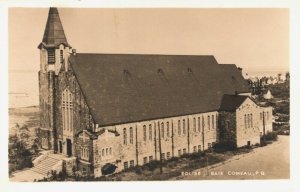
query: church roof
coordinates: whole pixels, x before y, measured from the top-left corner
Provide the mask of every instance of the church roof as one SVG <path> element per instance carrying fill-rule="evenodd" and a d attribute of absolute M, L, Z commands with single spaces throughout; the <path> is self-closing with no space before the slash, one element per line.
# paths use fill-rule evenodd
<path fill-rule="evenodd" d="M 63 44 L 66 46 L 70 46 L 67 41 L 63 28 L 59 15 L 57 8 L 50 8 L 48 15 L 47 23 L 45 29 L 43 38 L 42 42 L 39 46 L 43 45 L 47 47 L 53 47 Z"/>
<path fill-rule="evenodd" d="M 220 111 L 234 111 L 239 107 L 240 107 L 243 102 L 248 98 L 248 96 L 240 95 L 229 95 L 225 94 L 222 99 L 220 109 Z"/>
<path fill-rule="evenodd" d="M 82 54 L 78 53 L 75 55 L 71 55 L 69 61 L 90 109 L 93 117 L 98 124 L 102 126 L 111 125 L 155 119 L 185 115 L 219 110 L 221 103 L 224 94 L 245 93 L 250 91 L 248 85 L 235 65 L 219 65 L 213 56 L 155 55 L 108 54 Z"/>

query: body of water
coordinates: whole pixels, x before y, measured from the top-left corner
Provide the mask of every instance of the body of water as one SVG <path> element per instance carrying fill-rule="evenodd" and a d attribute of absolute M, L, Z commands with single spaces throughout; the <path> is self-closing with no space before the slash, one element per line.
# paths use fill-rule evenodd
<path fill-rule="evenodd" d="M 8 73 L 9 79 L 9 108 L 14 108 L 31 106 L 35 106 L 39 104 L 39 97 L 38 76 L 38 72 L 36 71 L 9 71 L 9 75 Z"/>

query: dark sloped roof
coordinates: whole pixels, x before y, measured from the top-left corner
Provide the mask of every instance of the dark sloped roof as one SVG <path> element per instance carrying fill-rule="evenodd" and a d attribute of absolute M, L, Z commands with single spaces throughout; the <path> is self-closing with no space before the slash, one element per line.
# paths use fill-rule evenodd
<path fill-rule="evenodd" d="M 86 98 L 92 114 L 96 122 L 102 126 L 168 117 L 184 115 L 217 110 L 219 109 L 223 94 L 234 94 L 235 91 L 242 92 L 249 92 L 248 86 L 240 72 L 235 65 L 219 65 L 213 56 L 194 56 L 172 55 L 139 55 L 117 54 L 78 54 L 70 56 L 70 60 L 71 66 Z"/>
<path fill-rule="evenodd" d="M 239 95 L 224 95 L 222 99 L 221 105 L 220 107 L 220 111 L 235 111 L 248 97 L 249 96 Z"/>
<path fill-rule="evenodd" d="M 50 8 L 49 11 L 47 22 L 44 33 L 43 39 L 41 44 L 42 44 L 47 47 L 59 46 L 57 45 L 62 44 L 63 44 L 67 46 L 70 46 L 67 41 L 63 28 L 59 15 L 57 8 Z"/>

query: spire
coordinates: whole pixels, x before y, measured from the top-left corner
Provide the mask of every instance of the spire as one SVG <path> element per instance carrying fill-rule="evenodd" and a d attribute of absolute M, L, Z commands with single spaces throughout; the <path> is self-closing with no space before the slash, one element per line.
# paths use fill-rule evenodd
<path fill-rule="evenodd" d="M 58 44 L 63 44 L 67 46 L 70 46 L 67 41 L 59 15 L 57 8 L 55 8 L 51 7 L 49 11 L 47 22 L 42 42 L 39 47 L 42 45 L 46 46 L 47 47 L 52 47 L 60 45 Z"/>

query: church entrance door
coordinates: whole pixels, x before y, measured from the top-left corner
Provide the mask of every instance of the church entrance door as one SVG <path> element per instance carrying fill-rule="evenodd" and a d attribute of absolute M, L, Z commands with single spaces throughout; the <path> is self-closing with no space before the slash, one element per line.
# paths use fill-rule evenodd
<path fill-rule="evenodd" d="M 67 145 L 67 154 L 69 157 L 72 156 L 72 143 L 70 139 L 66 139 Z"/>

